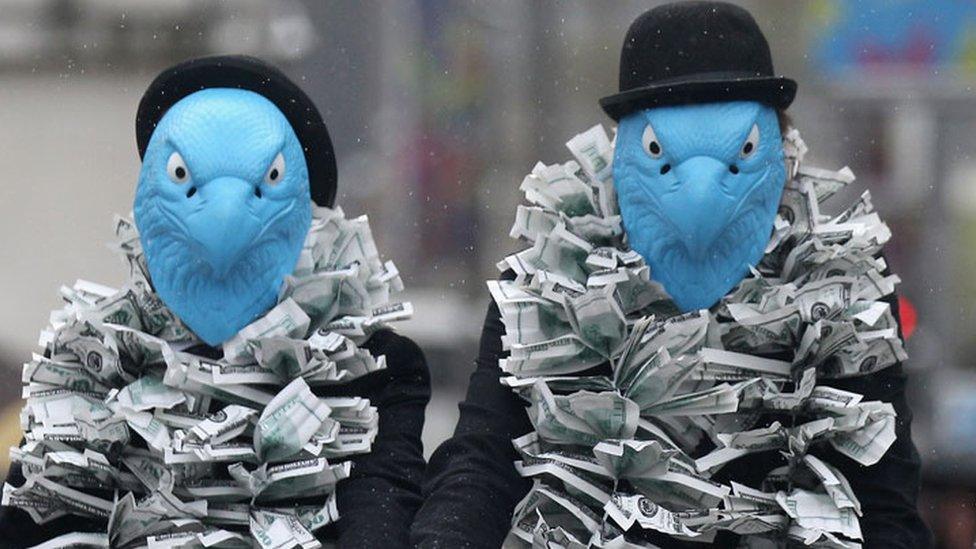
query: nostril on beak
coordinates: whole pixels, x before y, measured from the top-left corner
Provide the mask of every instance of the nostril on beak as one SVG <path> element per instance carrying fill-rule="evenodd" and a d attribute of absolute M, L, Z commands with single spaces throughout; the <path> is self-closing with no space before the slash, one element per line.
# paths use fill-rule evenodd
<path fill-rule="evenodd" d="M 191 198 L 195 195 L 197 190 L 195 186 L 191 186 L 187 191 L 186 196 L 187 198 Z"/>
<path fill-rule="evenodd" d="M 729 171 L 733 174 L 737 174 L 739 173 L 739 169 L 736 164 L 731 164 L 729 167 Z"/>
<path fill-rule="evenodd" d="M 670 164 L 664 164 L 660 169 L 660 174 L 663 175 L 667 174 L 671 169 L 671 168 Z"/>
<path fill-rule="evenodd" d="M 254 190 L 254 196 L 255 196 L 260 199 L 261 197 L 262 199 L 262 192 L 260 186 L 256 186 Z"/>

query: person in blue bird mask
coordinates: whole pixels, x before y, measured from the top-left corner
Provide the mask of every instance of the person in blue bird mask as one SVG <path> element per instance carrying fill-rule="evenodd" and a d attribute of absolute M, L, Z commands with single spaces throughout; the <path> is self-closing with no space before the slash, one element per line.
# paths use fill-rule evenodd
<path fill-rule="evenodd" d="M 411 315 L 411 305 L 391 300 L 403 287 L 393 263 L 380 259 L 365 216 L 348 220 L 336 204 L 337 172 L 333 145 L 322 117 L 310 98 L 279 70 L 251 56 L 217 56 L 190 60 L 163 71 L 146 90 L 137 111 L 136 138 L 142 164 L 133 207 L 134 219 L 117 219 L 118 247 L 129 267 L 129 278 L 120 290 L 82 281 L 61 291 L 68 306 L 52 314 L 43 352 L 25 367 L 24 442 L 17 448 L 0 509 L 0 546 L 14 547 L 143 547 L 147 545 L 250 547 L 405 547 L 409 526 L 421 500 L 420 486 L 425 465 L 420 437 L 430 391 L 427 364 L 419 347 L 387 326 Z"/>
<path fill-rule="evenodd" d="M 813 168 L 802 163 L 805 146 L 785 113 L 797 90 L 795 81 L 775 74 L 768 44 L 753 17 L 742 8 L 722 2 L 683 2 L 661 5 L 637 17 L 626 34 L 620 60 L 620 91 L 599 101 L 618 126 L 613 142 L 599 126 L 569 140 L 573 162 L 536 166 L 521 184 L 529 204 L 519 206 L 512 233 L 530 246 L 504 259 L 502 278 L 488 282 L 492 300 L 483 329 L 480 352 L 454 435 L 432 454 L 427 468 L 426 499 L 410 531 L 417 547 L 782 547 L 789 546 L 900 548 L 929 547 L 931 538 L 918 513 L 919 457 L 912 440 L 894 283 L 880 250 L 890 233 L 872 208 L 868 194 L 834 218 L 821 214 L 820 203 L 854 178 L 850 171 Z M 874 419 L 844 423 L 855 410 Z M 825 402 L 834 399 L 852 404 L 843 410 Z"/>
<path fill-rule="evenodd" d="M 641 109 L 620 118 L 613 170 L 623 223 L 631 246 L 647 261 L 655 279 L 661 283 L 683 312 L 710 307 L 733 288 L 761 260 L 779 203 L 787 173 L 777 112 L 773 107 L 754 101 L 733 101 Z"/>

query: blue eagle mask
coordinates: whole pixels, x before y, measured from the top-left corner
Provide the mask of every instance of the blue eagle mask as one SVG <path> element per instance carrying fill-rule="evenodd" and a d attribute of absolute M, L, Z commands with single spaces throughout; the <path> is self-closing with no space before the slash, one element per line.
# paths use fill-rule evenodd
<path fill-rule="evenodd" d="M 284 276 L 293 272 L 312 220 L 308 173 L 302 146 L 285 116 L 272 102 L 257 93 L 240 89 L 215 88 L 198 91 L 180 100 L 167 111 L 155 129 L 145 152 L 133 209 L 152 284 L 164 302 L 205 342 L 215 346 L 225 341 L 274 305 Z"/>
<path fill-rule="evenodd" d="M 682 311 L 709 308 L 736 285 L 762 257 L 768 242 L 786 178 L 786 168 L 779 124 L 774 108 L 755 102 L 725 102 L 653 108 L 635 112 L 621 119 L 616 140 L 613 174 L 628 242 L 651 266 L 651 276 L 662 284 Z"/>

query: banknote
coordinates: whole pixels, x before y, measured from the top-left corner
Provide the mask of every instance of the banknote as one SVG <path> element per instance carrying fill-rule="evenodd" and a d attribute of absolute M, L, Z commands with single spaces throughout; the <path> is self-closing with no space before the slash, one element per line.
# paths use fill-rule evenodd
<path fill-rule="evenodd" d="M 279 460 L 296 454 L 326 422 L 336 422 L 328 417 L 332 409 L 311 392 L 307 383 L 301 378 L 297 378 L 282 389 L 264 408 L 257 422 L 254 434 L 254 448 L 259 458 L 263 461 Z"/>
<path fill-rule="evenodd" d="M 346 219 L 340 209 L 317 208 L 294 272 L 283 283 L 277 305 L 216 349 L 204 346 L 166 306 L 153 289 L 136 227 L 128 218 L 116 218 L 117 245 L 129 269 L 129 279 L 120 289 L 82 280 L 59 289 L 64 305 L 51 313 L 38 341 L 42 348 L 22 368 L 24 406 L 19 417 L 26 439 L 10 453 L 27 480 L 22 486 L 5 485 L 2 504 L 22 508 L 38 525 L 70 514 L 104 525 L 104 533 L 73 532 L 46 542 L 42 547 L 114 547 L 189 548 L 320 547 L 314 532 L 339 520 L 335 486 L 352 473 L 352 456 L 369 452 L 379 433 L 379 409 L 367 399 L 356 396 L 317 396 L 310 387 L 341 385 L 386 367 L 386 357 L 359 346 L 375 332 L 412 315 L 412 304 L 389 299 L 404 288 L 396 265 L 379 257 L 366 218 Z M 614 231 L 614 225 L 586 220 L 593 232 Z"/>

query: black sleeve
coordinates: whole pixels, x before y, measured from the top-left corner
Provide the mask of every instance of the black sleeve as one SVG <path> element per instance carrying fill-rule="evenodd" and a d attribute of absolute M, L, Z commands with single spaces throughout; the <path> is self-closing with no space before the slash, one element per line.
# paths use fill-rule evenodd
<path fill-rule="evenodd" d="M 370 453 L 355 457 L 350 477 L 339 482 L 337 489 L 337 501 L 340 517 L 337 525 L 338 547 L 408 547 L 408 531 L 422 500 L 421 489 L 425 464 L 421 437 L 425 409 L 430 397 L 430 380 L 426 359 L 415 342 L 389 331 L 382 331 L 373 335 L 364 346 L 374 354 L 386 356 L 387 368 L 356 381 L 346 387 L 348 394 L 368 397 L 379 412 L 379 431 Z"/>
<path fill-rule="evenodd" d="M 497 306 L 492 301 L 486 315 L 475 372 L 471 376 L 466 398 L 460 405 L 460 418 L 452 438 L 442 444 L 433 454 L 428 465 L 425 487 L 426 500 L 418 514 L 411 533 L 411 541 L 418 548 L 475 548 L 498 549 L 510 528 L 513 509 L 529 490 L 532 482 L 521 477 L 512 465 L 517 456 L 511 440 L 532 430 L 523 401 L 498 381 L 502 373 L 497 360 L 503 356 L 501 341 L 504 329 Z"/>
<path fill-rule="evenodd" d="M 860 520 L 865 549 L 924 549 L 932 546 L 931 536 L 917 509 L 917 500 L 920 484 L 920 458 L 911 438 L 912 413 L 906 398 L 906 375 L 901 363 L 871 375 L 827 382 L 827 385 L 862 394 L 864 401 L 879 400 L 892 403 L 897 414 L 896 427 L 896 440 L 877 464 L 866 467 L 832 449 L 825 451 L 827 461 L 837 466 L 849 481 L 861 504 L 863 515 Z M 897 298 L 891 295 L 887 300 L 896 319 L 900 321 Z"/>
<path fill-rule="evenodd" d="M 828 383 L 832 386 L 864 395 L 864 401 L 879 400 L 892 403 L 897 413 L 895 441 L 878 463 L 866 467 L 832 449 L 825 451 L 827 461 L 837 466 L 849 481 L 861 504 L 863 515 L 860 521 L 865 549 L 918 549 L 931 547 L 930 533 L 918 513 L 916 502 L 920 484 L 920 458 L 911 438 L 911 426 L 912 414 L 907 402 L 905 393 L 906 377 L 902 365 L 898 364 L 874 375 Z"/>

